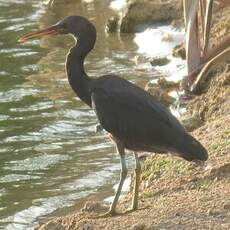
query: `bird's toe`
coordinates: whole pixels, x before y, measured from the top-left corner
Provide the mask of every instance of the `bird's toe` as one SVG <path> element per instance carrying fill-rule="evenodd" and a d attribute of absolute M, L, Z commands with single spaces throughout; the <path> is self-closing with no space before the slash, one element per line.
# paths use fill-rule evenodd
<path fill-rule="evenodd" d="M 125 211 L 125 214 L 131 213 L 132 212 L 138 209 L 136 208 L 132 207 L 128 209 Z"/>
<path fill-rule="evenodd" d="M 112 217 L 113 216 L 117 215 L 117 212 L 114 210 L 109 210 L 109 211 L 98 216 L 98 218 Z"/>

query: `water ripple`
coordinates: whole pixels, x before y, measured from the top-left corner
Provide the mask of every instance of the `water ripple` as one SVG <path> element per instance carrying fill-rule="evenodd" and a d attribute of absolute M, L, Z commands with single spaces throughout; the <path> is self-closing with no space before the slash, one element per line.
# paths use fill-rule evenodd
<path fill-rule="evenodd" d="M 54 105 L 55 104 L 51 101 L 42 101 L 44 102 L 39 102 L 31 105 L 29 106 L 22 107 L 16 108 L 10 108 L 10 111 L 15 112 L 26 112 L 37 111 L 46 110 L 52 108 Z M 1 120 L 1 116 L 0 118 Z"/>
<path fill-rule="evenodd" d="M 26 89 L 20 88 L 16 89 L 14 89 L 4 92 L 0 92 L 0 102 L 6 102 L 19 101 L 23 99 L 23 97 L 27 96 L 32 95 L 35 93 L 39 92 L 39 90 L 38 89 L 34 89 L 28 88 Z"/>
<path fill-rule="evenodd" d="M 45 154 L 40 156 L 21 160 L 6 162 L 4 167 L 2 167 L 6 170 L 15 171 L 28 171 L 45 170 L 58 163 L 65 160 L 71 159 L 70 156 L 66 155 L 58 155 L 60 154 L 47 155 Z"/>
<path fill-rule="evenodd" d="M 20 181 L 30 180 L 34 179 L 38 179 L 41 177 L 37 176 L 28 175 L 16 174 L 8 174 L 8 175 L 1 177 L 0 178 L 0 183 L 6 183 Z"/>

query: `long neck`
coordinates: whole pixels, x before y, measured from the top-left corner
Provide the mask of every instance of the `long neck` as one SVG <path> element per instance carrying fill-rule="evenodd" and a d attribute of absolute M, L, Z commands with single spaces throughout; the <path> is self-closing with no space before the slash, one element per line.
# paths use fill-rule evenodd
<path fill-rule="evenodd" d="M 90 84 L 91 80 L 87 75 L 85 72 L 84 67 L 84 60 L 86 56 L 90 50 L 85 49 L 84 47 L 79 44 L 71 48 L 67 57 L 66 64 L 66 69 L 69 82 L 72 88 L 81 100 L 87 104 L 87 105 L 91 106 L 91 105 Z"/>

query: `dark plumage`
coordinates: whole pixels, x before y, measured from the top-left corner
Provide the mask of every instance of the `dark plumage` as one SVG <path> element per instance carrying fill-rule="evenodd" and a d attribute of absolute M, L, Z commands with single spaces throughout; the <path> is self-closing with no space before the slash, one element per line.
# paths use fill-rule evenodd
<path fill-rule="evenodd" d="M 87 54 L 93 49 L 96 39 L 96 29 L 87 19 L 77 16 L 70 16 L 55 25 L 43 30 L 26 35 L 19 40 L 23 42 L 34 37 L 51 34 L 64 34 L 71 33 L 77 40 L 76 45 L 70 49 L 66 62 L 66 69 L 69 81 L 72 88 L 81 99 L 83 101 L 94 109 L 102 127 L 111 134 L 116 144 L 118 152 L 121 157 L 121 165 L 122 169 L 121 178 L 115 197 L 108 214 L 114 214 L 116 206 L 127 171 L 125 163 L 125 149 L 129 149 L 135 151 L 143 151 L 163 153 L 173 153 L 189 161 L 196 160 L 206 161 L 208 157 L 206 149 L 186 131 L 176 118 L 171 114 L 169 110 L 154 97 L 142 89 L 127 81 L 114 75 L 108 75 L 93 79 L 88 77 L 84 69 L 84 60 Z M 134 189 L 134 196 L 132 204 L 132 210 L 137 208 L 139 182 L 140 174 L 140 166 L 137 156 L 135 152 L 136 166 L 135 173 L 136 177 Z"/>
<path fill-rule="evenodd" d="M 176 153 L 187 160 L 207 160 L 207 155 L 206 151 L 201 144 L 188 134 L 184 128 L 175 117 L 171 114 L 167 108 L 157 101 L 158 100 L 145 91 L 125 80 L 117 77 L 118 76 L 106 75 L 94 81 L 91 87 L 91 91 L 93 107 L 102 126 L 117 139 L 123 142 L 125 148 L 136 151 L 161 152 L 159 153 L 168 152 Z"/>

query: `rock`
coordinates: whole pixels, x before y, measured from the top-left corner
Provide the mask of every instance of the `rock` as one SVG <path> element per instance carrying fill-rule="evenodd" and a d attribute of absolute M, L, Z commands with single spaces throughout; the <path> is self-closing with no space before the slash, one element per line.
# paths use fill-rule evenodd
<path fill-rule="evenodd" d="M 143 223 L 137 223 L 133 225 L 132 225 L 130 229 L 131 230 L 143 230 L 145 228 L 145 224 Z"/>
<path fill-rule="evenodd" d="M 207 212 L 208 216 L 217 216 L 221 213 L 213 207 L 209 209 L 208 210 Z"/>
<path fill-rule="evenodd" d="M 71 0 L 47 0 L 45 1 L 46 0 L 43 1 L 45 5 L 54 6 L 52 5 L 63 4 L 70 3 L 73 1 Z"/>
<path fill-rule="evenodd" d="M 155 229 L 160 230 L 158 229 L 154 226 L 148 226 L 144 228 L 146 229 L 144 230 L 157 230 Z"/>
<path fill-rule="evenodd" d="M 224 176 L 228 176 L 230 173 L 230 163 L 225 163 L 227 164 L 224 164 L 220 166 L 217 168 L 212 168 L 210 172 L 210 176 L 213 176 L 211 177 L 216 176 L 214 177 L 218 176 L 216 177 Z"/>
<path fill-rule="evenodd" d="M 182 116 L 180 120 L 181 122 L 187 130 L 188 131 L 190 132 L 202 126 L 204 123 L 201 119 L 198 113 L 196 113 L 192 115 L 186 115 Z"/>
<path fill-rule="evenodd" d="M 173 215 L 176 217 L 180 217 L 181 215 L 181 214 L 177 212 Z"/>
<path fill-rule="evenodd" d="M 126 8 L 121 17 L 120 27 L 120 31 L 123 32 L 130 33 L 139 32 L 144 29 L 144 26 L 154 23 L 161 22 L 165 22 L 173 20 L 182 17 L 182 5 L 180 0 L 163 1 L 163 0 L 146 1 L 140 0 L 130 0 L 128 3 Z"/>
<path fill-rule="evenodd" d="M 172 55 L 175 57 L 179 57 L 183 59 L 186 59 L 186 52 L 184 43 L 177 45 L 173 48 Z"/>
<path fill-rule="evenodd" d="M 178 29 L 182 29 L 180 28 L 184 27 L 184 19 L 181 17 L 180 19 L 176 19 L 172 20 L 171 24 L 174 28 Z"/>
<path fill-rule="evenodd" d="M 179 83 L 171 82 L 173 81 L 168 81 L 164 78 L 159 78 L 157 82 L 161 87 L 162 88 L 168 91 L 174 90 L 179 88 Z"/>
<path fill-rule="evenodd" d="M 230 200 L 226 201 L 223 205 L 223 208 L 227 210 L 230 210 Z"/>
<path fill-rule="evenodd" d="M 94 230 L 94 228 L 93 224 L 89 223 L 85 223 L 82 227 L 82 230 Z"/>
<path fill-rule="evenodd" d="M 160 101 L 167 106 L 171 105 L 175 100 L 175 98 L 171 97 L 168 93 L 173 89 L 175 89 L 178 84 L 176 83 L 167 81 L 163 78 L 159 78 L 157 82 L 151 83 L 153 82 L 148 82 L 145 87 L 146 92 L 147 91 L 154 96 Z"/>
<path fill-rule="evenodd" d="M 164 33 L 161 39 L 161 41 L 168 42 L 172 42 L 173 40 L 173 38 L 171 34 L 169 33 Z"/>
<path fill-rule="evenodd" d="M 99 213 L 106 212 L 108 209 L 108 207 L 104 205 L 100 202 L 87 201 L 84 206 L 81 210 L 83 212 L 94 212 Z"/>
<path fill-rule="evenodd" d="M 148 92 L 152 95 L 156 97 L 160 102 L 167 106 L 171 105 L 175 100 L 174 98 L 168 95 L 167 91 L 164 91 L 160 86 L 156 84 L 156 85 L 147 86 L 146 85 L 145 90 Z"/>
<path fill-rule="evenodd" d="M 119 19 L 118 16 L 113 16 L 109 18 L 106 24 L 106 25 L 105 29 L 107 33 L 109 33 L 116 32 L 118 28 L 118 23 Z"/>
<path fill-rule="evenodd" d="M 154 66 L 161 66 L 166 65 L 171 61 L 166 57 L 154 57 L 156 58 L 152 58 L 150 61 L 151 65 Z"/>
<path fill-rule="evenodd" d="M 144 63 L 152 61 L 147 57 L 142 55 L 135 55 L 134 57 L 134 61 L 136 65 L 141 64 L 139 63 Z"/>

